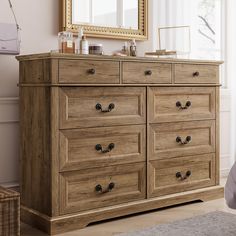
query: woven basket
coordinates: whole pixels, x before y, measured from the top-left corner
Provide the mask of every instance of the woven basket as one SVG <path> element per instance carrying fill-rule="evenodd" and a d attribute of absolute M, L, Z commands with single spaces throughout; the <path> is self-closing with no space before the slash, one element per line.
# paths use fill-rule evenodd
<path fill-rule="evenodd" d="M 20 197 L 19 193 L 15 192 L 15 191 L 3 188 L 0 185 L 0 236 L 19 236 L 20 234 Z"/>

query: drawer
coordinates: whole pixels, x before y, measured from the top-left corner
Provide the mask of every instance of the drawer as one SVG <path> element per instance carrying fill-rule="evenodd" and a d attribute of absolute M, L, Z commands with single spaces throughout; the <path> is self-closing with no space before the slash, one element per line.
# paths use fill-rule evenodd
<path fill-rule="evenodd" d="M 211 186 L 215 184 L 215 154 L 205 154 L 203 155 L 193 156 L 161 160 L 153 161 L 149 163 L 149 170 L 150 182 L 149 197 L 155 197 L 169 194 L 178 193 L 190 190 Z"/>
<path fill-rule="evenodd" d="M 76 212 L 110 206 L 136 200 L 145 199 L 146 195 L 146 163 L 139 163 L 137 164 L 121 165 L 117 166 L 72 172 L 65 172 L 60 174 L 60 213 L 63 214 Z"/>
<path fill-rule="evenodd" d="M 149 122 L 152 123 L 164 122 L 185 121 L 196 120 L 211 119 L 215 119 L 216 103 L 215 105 L 216 96 L 215 87 L 178 87 L 172 88 L 164 87 L 160 88 L 156 87 L 149 88 L 149 92 L 148 96 L 149 100 L 148 104 L 149 104 L 148 110 L 149 114 Z"/>
<path fill-rule="evenodd" d="M 190 84 L 215 83 L 219 83 L 219 67 L 215 65 L 209 65 L 181 64 L 176 64 L 174 69 L 175 73 L 175 83 L 186 84 L 186 83 Z"/>
<path fill-rule="evenodd" d="M 125 87 L 65 87 L 60 89 L 60 129 L 87 127 L 108 126 L 130 124 L 144 124 L 146 121 L 146 88 L 140 87 L 131 87 L 133 88 Z"/>
<path fill-rule="evenodd" d="M 164 83 L 168 84 L 171 83 L 171 79 L 172 75 L 171 71 L 172 71 L 172 64 L 152 63 L 128 62 L 124 62 L 123 65 L 123 83 L 131 84 L 135 83 L 148 84 L 157 84 Z"/>
<path fill-rule="evenodd" d="M 61 171 L 67 171 L 91 168 L 106 166 L 136 162 L 142 162 L 146 161 L 146 125 L 136 125 L 132 126 L 127 126 L 109 127 L 66 130 L 60 130 L 60 167 Z"/>
<path fill-rule="evenodd" d="M 208 120 L 206 121 L 198 121 L 186 122 L 168 123 L 154 124 L 150 125 L 149 130 L 149 160 L 152 160 L 185 156 L 202 154 L 215 152 L 215 120 Z"/>
<path fill-rule="evenodd" d="M 94 83 L 103 84 L 111 84 L 113 83 L 118 84 L 120 75 L 119 62 L 109 61 L 84 60 L 59 60 L 59 82 L 62 83 L 73 83 L 90 84 Z"/>

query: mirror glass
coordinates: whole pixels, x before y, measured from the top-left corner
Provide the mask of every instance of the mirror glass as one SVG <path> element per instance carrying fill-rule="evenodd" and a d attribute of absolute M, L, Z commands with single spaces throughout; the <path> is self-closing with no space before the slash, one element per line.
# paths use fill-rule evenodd
<path fill-rule="evenodd" d="M 139 22 L 138 21 L 139 17 L 138 13 L 139 11 L 138 6 L 139 8 L 139 0 L 72 0 L 72 24 L 85 25 L 90 25 L 97 26 L 118 28 L 131 29 L 138 30 L 139 26 Z"/>

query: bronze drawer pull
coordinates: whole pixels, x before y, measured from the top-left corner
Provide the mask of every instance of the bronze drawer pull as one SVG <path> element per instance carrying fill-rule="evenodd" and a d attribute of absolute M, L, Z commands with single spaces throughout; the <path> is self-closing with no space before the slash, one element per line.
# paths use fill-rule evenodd
<path fill-rule="evenodd" d="M 110 143 L 107 148 L 108 149 L 103 149 L 102 145 L 101 144 L 97 144 L 95 147 L 95 148 L 97 151 L 101 151 L 103 153 L 107 153 L 111 151 L 111 150 L 115 148 L 115 144 L 114 143 Z"/>
<path fill-rule="evenodd" d="M 191 107 L 192 104 L 191 101 L 187 101 L 184 107 L 183 105 L 182 107 L 182 103 L 179 101 L 176 102 L 176 107 L 182 110 L 186 110 L 187 109 L 190 107 Z"/>
<path fill-rule="evenodd" d="M 115 187 L 115 183 L 111 182 L 108 186 L 108 190 L 109 192 L 113 190 Z"/>
<path fill-rule="evenodd" d="M 93 69 L 88 69 L 87 72 L 92 75 L 94 75 L 96 72 L 96 70 L 92 68 Z"/>
<path fill-rule="evenodd" d="M 193 77 L 199 77 L 200 73 L 197 71 L 193 73 Z"/>
<path fill-rule="evenodd" d="M 110 112 L 115 108 L 115 104 L 111 103 L 110 105 L 109 103 L 108 109 L 103 110 L 102 106 L 100 103 L 96 104 L 95 108 L 97 109 L 95 110 L 101 110 L 101 112 L 107 113 L 105 112 Z"/>
<path fill-rule="evenodd" d="M 192 137 L 191 136 L 187 136 L 185 139 L 185 141 L 182 141 L 182 139 L 179 135 L 176 139 L 176 142 L 181 144 L 184 145 L 188 144 L 192 141 Z"/>
<path fill-rule="evenodd" d="M 152 71 L 150 70 L 146 70 L 145 73 L 146 76 L 151 76 L 152 75 Z"/>
<path fill-rule="evenodd" d="M 95 191 L 98 192 L 102 192 L 102 187 L 99 183 L 97 186 L 96 184 Z"/>
<path fill-rule="evenodd" d="M 181 181 L 185 180 L 191 176 L 192 174 L 190 170 L 189 171 L 188 170 L 184 176 L 183 176 L 181 172 L 177 172 L 176 174 L 176 178 L 181 180 Z"/>
<path fill-rule="evenodd" d="M 105 193 L 111 192 L 115 187 L 115 183 L 113 182 L 111 182 L 111 184 L 110 182 L 107 188 L 108 189 L 103 190 L 102 186 L 99 184 L 95 186 L 95 191 L 98 193 L 104 194 Z"/>

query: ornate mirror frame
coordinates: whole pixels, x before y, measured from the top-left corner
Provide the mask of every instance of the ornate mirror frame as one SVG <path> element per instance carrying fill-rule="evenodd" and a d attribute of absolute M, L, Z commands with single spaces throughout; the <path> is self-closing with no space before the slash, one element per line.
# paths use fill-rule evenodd
<path fill-rule="evenodd" d="M 61 21 L 61 25 L 60 30 L 63 31 L 71 31 L 75 33 L 79 32 L 78 31 L 78 27 L 82 26 L 84 30 L 85 35 L 89 37 L 103 38 L 122 39 L 126 39 L 147 40 L 148 38 L 148 19 L 147 21 L 148 13 L 148 0 L 138 0 L 139 2 L 139 12 L 138 19 L 139 25 L 138 30 L 120 28 L 104 27 L 88 25 L 82 25 L 72 24 L 72 0 L 61 0 L 61 11 L 60 15 Z"/>

